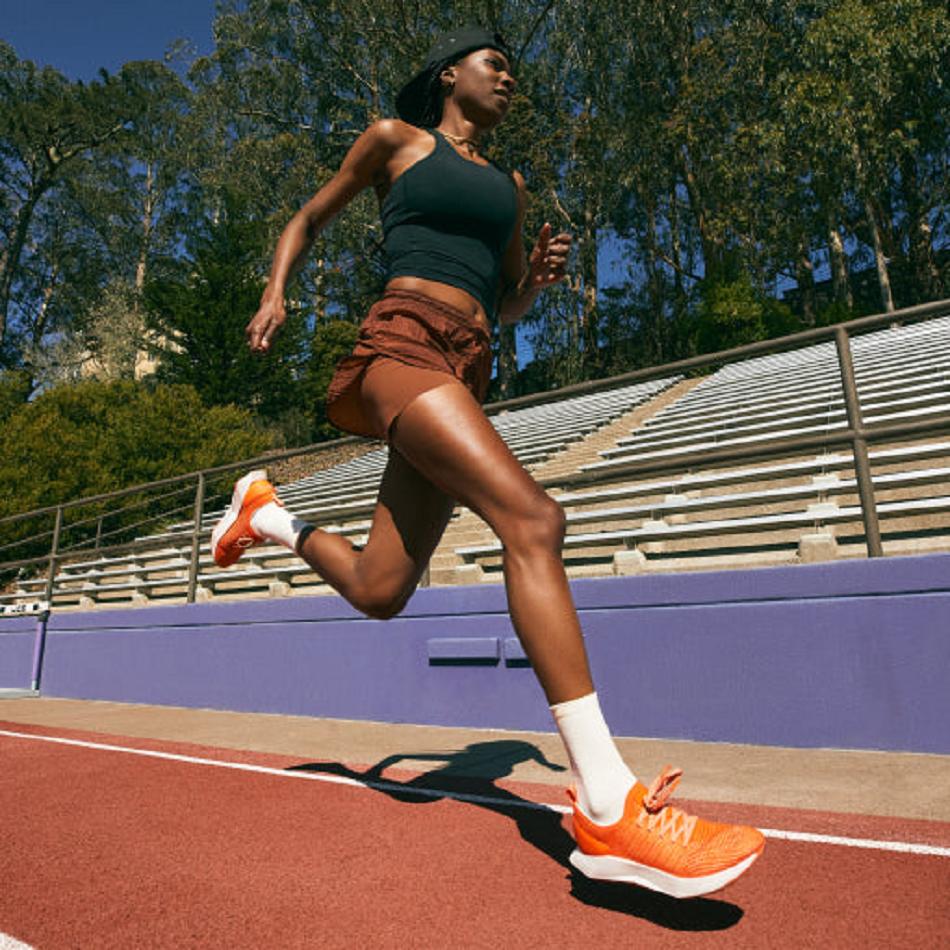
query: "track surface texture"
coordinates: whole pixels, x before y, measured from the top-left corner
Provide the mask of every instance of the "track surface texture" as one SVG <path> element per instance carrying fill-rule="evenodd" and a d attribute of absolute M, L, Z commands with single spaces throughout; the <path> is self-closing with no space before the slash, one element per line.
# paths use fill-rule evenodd
<path fill-rule="evenodd" d="M 720 803 L 696 806 L 708 817 L 746 820 L 765 828 L 816 833 L 819 841 L 789 841 L 771 836 L 763 855 L 748 874 L 719 894 L 680 902 L 630 886 L 588 882 L 566 862 L 573 845 L 563 813 L 525 803 L 564 803 L 553 786 L 510 781 L 502 754 L 496 772 L 469 778 L 444 765 L 420 773 L 398 767 L 398 756 L 370 767 L 281 755 L 0 722 L 0 947 L 13 938 L 35 948 L 482 947 L 650 947 L 717 946 L 737 948 L 947 947 L 950 938 L 950 823 Z M 831 843 L 827 835 L 930 846 L 939 853 L 905 853 Z M 335 783 L 339 779 L 367 779 L 378 787 Z"/>

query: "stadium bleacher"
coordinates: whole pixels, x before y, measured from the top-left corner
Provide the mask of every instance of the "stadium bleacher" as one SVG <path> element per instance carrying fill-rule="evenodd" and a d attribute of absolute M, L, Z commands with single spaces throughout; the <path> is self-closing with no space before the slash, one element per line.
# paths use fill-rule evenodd
<path fill-rule="evenodd" d="M 663 459 L 670 463 L 697 451 L 767 444 L 784 437 L 846 430 L 847 422 L 835 345 L 827 343 L 729 365 L 706 379 L 578 468 L 605 477 L 595 489 L 556 495 L 567 510 L 568 533 L 563 554 L 570 574 L 576 575 L 781 564 L 866 554 L 851 453 L 843 451 L 764 465 L 697 467 L 668 478 L 632 479 L 621 472 L 629 463 Z M 852 352 L 864 423 L 921 419 L 950 410 L 950 319 L 942 318 L 923 324 L 885 329 L 852 340 Z M 873 448 L 870 453 L 879 516 L 885 531 L 886 554 L 947 550 L 950 521 L 950 443 L 935 439 L 911 445 Z M 467 564 L 480 568 L 479 580 L 499 580 L 502 549 L 497 540 L 487 535 L 482 542 L 458 546 L 455 553 Z"/>
<path fill-rule="evenodd" d="M 817 452 L 726 464 L 697 464 L 697 452 L 734 447 L 763 448 L 789 436 L 844 432 L 848 425 L 835 344 L 831 342 L 732 363 L 704 378 L 675 376 L 510 408 L 489 417 L 510 448 L 567 510 L 564 562 L 571 577 L 798 563 L 867 554 L 852 452 L 846 444 Z M 950 411 L 950 316 L 915 324 L 896 325 L 851 339 L 853 361 L 865 424 L 922 420 Z M 950 440 L 936 436 L 870 446 L 869 455 L 885 554 L 950 550 Z M 186 594 L 194 522 L 183 521 L 143 539 L 141 550 L 124 556 L 63 558 L 57 572 L 52 603 L 59 608 L 180 601 Z M 325 529 L 364 544 L 389 450 L 380 448 L 277 488 L 288 509 Z M 207 538 L 222 510 L 207 510 L 202 520 L 197 599 L 332 592 L 312 570 L 281 547 L 252 548 L 233 568 L 217 569 L 207 548 Z M 434 585 L 500 582 L 503 551 L 490 529 L 471 512 L 458 507 L 431 562 L 428 583 Z M 45 587 L 46 579 L 24 578 L 6 600 L 36 597 Z M 630 475 L 631 463 L 667 462 L 671 474 Z M 579 473 L 591 483 L 574 489 L 557 481 Z"/>

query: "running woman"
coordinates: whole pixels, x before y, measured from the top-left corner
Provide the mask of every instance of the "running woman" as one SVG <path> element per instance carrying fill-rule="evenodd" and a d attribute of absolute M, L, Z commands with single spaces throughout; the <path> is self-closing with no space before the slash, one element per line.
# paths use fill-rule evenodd
<path fill-rule="evenodd" d="M 754 828 L 710 822 L 684 812 L 668 802 L 682 772 L 667 767 L 649 788 L 639 782 L 620 755 L 605 722 L 591 678 L 584 641 L 561 556 L 565 525 L 564 510 L 532 479 L 494 429 L 481 408 L 490 379 L 490 320 L 513 324 L 529 310 L 541 289 L 563 280 L 572 236 L 544 225 L 526 263 L 522 235 L 527 194 L 521 174 L 506 172 L 482 155 L 483 138 L 507 116 L 516 84 L 509 53 L 500 36 L 470 27 L 439 37 L 424 66 L 397 95 L 398 118 L 374 122 L 355 142 L 334 177 L 291 219 L 278 242 L 268 284 L 245 334 L 251 350 L 266 354 L 285 319 L 285 286 L 317 235 L 358 193 L 372 186 L 379 200 L 389 270 L 385 293 L 363 320 L 354 353 L 340 361 L 328 394 L 328 417 L 343 430 L 388 441 L 390 450 L 367 542 L 362 550 L 289 514 L 261 470 L 238 480 L 230 507 L 212 534 L 213 559 L 222 567 L 235 563 L 248 547 L 276 542 L 295 552 L 358 610 L 381 620 L 398 614 L 413 594 L 457 502 L 483 517 L 502 542 L 504 575 L 511 620 L 546 695 L 573 771 L 574 866 L 590 878 L 633 883 L 680 898 L 717 891 L 743 873 L 763 850 L 764 837 Z"/>

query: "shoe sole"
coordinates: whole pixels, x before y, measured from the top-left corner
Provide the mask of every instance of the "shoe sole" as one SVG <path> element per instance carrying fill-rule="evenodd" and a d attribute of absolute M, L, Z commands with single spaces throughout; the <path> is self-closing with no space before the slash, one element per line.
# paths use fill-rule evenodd
<path fill-rule="evenodd" d="M 218 544 L 234 524 L 241 511 L 245 495 L 253 482 L 266 479 L 266 470 L 254 470 L 236 482 L 234 489 L 230 506 L 213 530 L 210 544 L 213 558 L 218 566 L 230 566 L 221 564 L 218 559 Z"/>
<path fill-rule="evenodd" d="M 761 848 L 735 865 L 713 874 L 699 877 L 681 877 L 630 860 L 608 855 L 604 856 L 591 856 L 575 848 L 570 857 L 570 863 L 587 877 L 592 879 L 635 884 L 680 899 L 700 896 L 722 889 L 746 871 L 761 853 Z"/>

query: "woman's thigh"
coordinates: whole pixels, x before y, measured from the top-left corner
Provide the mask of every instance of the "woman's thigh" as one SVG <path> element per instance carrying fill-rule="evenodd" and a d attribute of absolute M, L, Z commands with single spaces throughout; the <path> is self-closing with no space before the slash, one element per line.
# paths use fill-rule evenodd
<path fill-rule="evenodd" d="M 524 468 L 489 421 L 478 402 L 463 384 L 453 381 L 424 393 L 413 400 L 399 416 L 391 432 L 391 442 L 417 471 L 441 490 L 482 517 L 504 541 L 507 527 L 528 516 L 560 509 Z"/>
<path fill-rule="evenodd" d="M 453 376 L 440 370 L 415 366 L 386 356 L 376 356 L 363 375 L 359 392 L 363 413 L 373 431 L 378 437 L 388 441 L 392 423 L 412 401 L 425 392 L 456 380 Z"/>

